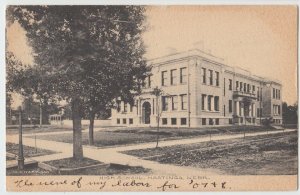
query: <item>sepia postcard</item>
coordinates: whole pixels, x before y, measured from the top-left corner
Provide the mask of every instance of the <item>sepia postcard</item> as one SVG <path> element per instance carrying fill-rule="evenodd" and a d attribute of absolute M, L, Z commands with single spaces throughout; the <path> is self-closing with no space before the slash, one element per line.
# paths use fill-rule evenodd
<path fill-rule="evenodd" d="M 298 5 L 103 5 L 23 5 L 6 5 L 5 57 L 6 68 L 6 191 L 11 192 L 105 192 L 113 191 L 126 192 L 142 191 L 147 192 L 213 191 L 294 191 L 298 189 L 298 88 L 297 84 L 298 42 Z"/>

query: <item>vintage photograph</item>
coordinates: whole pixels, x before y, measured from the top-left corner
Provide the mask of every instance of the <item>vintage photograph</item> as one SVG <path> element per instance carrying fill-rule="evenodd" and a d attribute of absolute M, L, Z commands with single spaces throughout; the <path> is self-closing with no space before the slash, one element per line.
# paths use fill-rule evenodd
<path fill-rule="evenodd" d="M 116 5 L 7 5 L 6 10 L 5 52 L 6 66 L 6 185 L 8 191 L 242 191 L 296 190 L 298 185 L 298 88 L 297 83 L 298 61 L 298 7 L 294 5 L 168 5 L 161 6 Z"/>

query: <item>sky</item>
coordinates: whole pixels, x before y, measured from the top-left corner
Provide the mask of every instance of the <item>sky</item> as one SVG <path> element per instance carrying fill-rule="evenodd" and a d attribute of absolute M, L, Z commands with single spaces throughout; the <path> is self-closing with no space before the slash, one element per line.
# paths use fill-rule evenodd
<path fill-rule="evenodd" d="M 147 8 L 146 15 L 147 30 L 143 33 L 143 37 L 146 47 L 146 51 L 145 58 L 150 59 L 177 52 L 186 51 L 192 49 L 199 49 L 224 59 L 225 64 L 232 66 L 236 66 L 250 71 L 256 75 L 281 80 L 283 87 L 283 100 L 293 105 L 297 100 L 297 6 L 152 6 Z M 25 31 L 15 22 L 7 31 L 7 37 L 9 41 L 8 50 L 13 51 L 17 57 L 25 63 L 32 63 L 31 49 L 27 44 Z"/>
<path fill-rule="evenodd" d="M 283 87 L 283 100 L 291 104 L 297 101 L 297 13 L 297 6 L 291 6 L 204 6 L 162 6 L 160 7 L 151 7 L 147 10 L 148 22 L 148 30 L 144 35 L 144 40 L 147 47 L 147 58 L 154 58 L 177 51 L 178 52 L 196 48 L 203 50 L 223 59 L 226 64 L 232 66 L 237 66 L 250 71 L 256 75 L 281 80 Z"/>

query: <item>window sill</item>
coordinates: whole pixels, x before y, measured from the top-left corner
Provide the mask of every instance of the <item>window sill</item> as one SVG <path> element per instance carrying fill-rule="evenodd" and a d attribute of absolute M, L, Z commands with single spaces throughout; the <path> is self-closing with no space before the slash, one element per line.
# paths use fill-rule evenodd
<path fill-rule="evenodd" d="M 211 87 L 220 88 L 220 84 L 219 86 L 207 84 L 205 83 L 203 83 L 201 84 L 207 86 Z"/>
<path fill-rule="evenodd" d="M 171 87 L 175 86 L 186 85 L 188 83 L 179 83 L 177 84 L 163 85 L 160 87 Z"/>
<path fill-rule="evenodd" d="M 161 112 L 166 113 L 179 112 L 186 112 L 188 110 L 165 110 L 167 111 L 163 111 Z"/>
<path fill-rule="evenodd" d="M 220 113 L 220 111 L 214 111 L 206 110 L 202 110 L 202 112 L 215 113 Z"/>

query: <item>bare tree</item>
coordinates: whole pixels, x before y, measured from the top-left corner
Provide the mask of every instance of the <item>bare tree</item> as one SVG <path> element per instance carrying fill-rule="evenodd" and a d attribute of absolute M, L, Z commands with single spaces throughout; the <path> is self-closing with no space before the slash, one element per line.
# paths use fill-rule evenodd
<path fill-rule="evenodd" d="M 160 101 L 158 101 L 162 98 L 160 98 L 163 93 L 162 89 L 161 89 L 157 87 L 155 87 L 151 93 L 153 95 L 155 95 L 156 99 L 156 112 L 157 116 L 156 114 L 157 129 L 157 133 L 156 148 L 158 147 L 159 139 L 160 122 L 161 115 L 162 113 L 162 109 L 160 107 Z"/>

